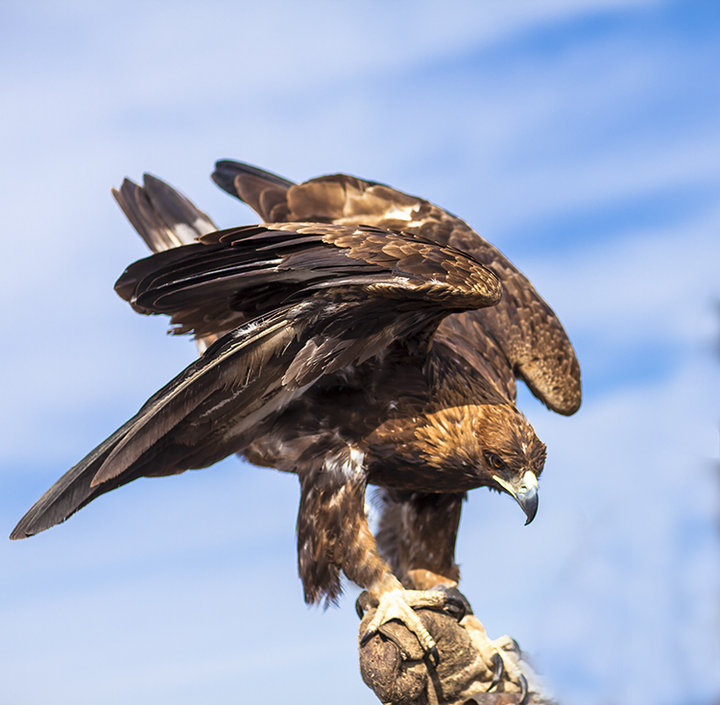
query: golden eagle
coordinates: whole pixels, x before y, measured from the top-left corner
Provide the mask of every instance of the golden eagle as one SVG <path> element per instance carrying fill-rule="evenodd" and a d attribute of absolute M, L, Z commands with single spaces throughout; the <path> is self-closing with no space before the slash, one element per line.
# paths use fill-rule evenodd
<path fill-rule="evenodd" d="M 140 314 L 170 314 L 175 333 L 194 333 L 204 353 L 149 399 L 135 415 L 54 484 L 26 514 L 10 536 L 17 540 L 58 524 L 96 497 L 140 477 L 171 475 L 208 466 L 236 452 L 255 464 L 298 474 L 301 490 L 297 529 L 299 571 L 307 602 L 333 601 L 339 596 L 341 571 L 380 605 L 368 635 L 390 618 L 404 619 L 430 653 L 435 645 L 411 608 L 444 603 L 460 575 L 453 556 L 462 502 L 466 491 L 483 485 L 512 495 L 531 522 L 537 510 L 537 480 L 545 462 L 545 447 L 515 404 L 517 377 L 551 410 L 568 415 L 579 409 L 581 394 L 579 364 L 561 323 L 525 277 L 501 253 L 458 218 L 428 202 L 383 185 L 338 173 L 298 184 L 241 162 L 219 161 L 212 177 L 220 187 L 254 208 L 263 224 L 218 230 L 208 216 L 164 182 L 146 174 L 142 188 L 128 180 L 114 193 L 124 213 L 155 254 L 130 265 L 117 282 L 116 291 Z M 368 528 L 364 497 L 368 484 L 379 486 L 382 497 L 377 537 Z"/>

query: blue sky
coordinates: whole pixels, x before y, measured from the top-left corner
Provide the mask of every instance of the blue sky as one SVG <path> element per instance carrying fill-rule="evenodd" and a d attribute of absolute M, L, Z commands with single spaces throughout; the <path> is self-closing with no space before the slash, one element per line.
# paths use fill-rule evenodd
<path fill-rule="evenodd" d="M 524 391 L 521 404 L 549 448 L 538 518 L 529 528 L 508 499 L 477 490 L 465 506 L 458 546 L 466 592 L 493 637 L 509 632 L 528 650 L 553 691 L 566 703 L 714 704 L 720 692 L 720 492 L 717 461 L 720 216 L 720 19 L 714 2 L 619 0 L 351 3 L 34 2 L 9 0 L 0 5 L 0 126 L 4 261 L 0 282 L 4 403 L 0 409 L 0 533 L 7 535 L 23 512 L 56 479 L 194 357 L 192 343 L 164 335 L 166 321 L 137 316 L 111 290 L 125 265 L 145 252 L 114 203 L 108 188 L 147 170 L 172 182 L 223 226 L 254 221 L 254 215 L 215 188 L 207 178 L 215 158 L 248 160 L 297 180 L 343 170 L 422 195 L 462 216 L 513 259 L 557 311 L 576 345 L 584 374 L 585 404 L 574 418 L 555 417 Z M 298 493 L 295 478 L 252 468 L 233 458 L 209 470 L 166 479 L 138 481 L 93 503 L 67 523 L 26 542 L 0 542 L 0 683 L 12 705 L 251 701 L 264 695 L 267 681 L 279 683 L 274 701 L 375 703 L 357 673 L 353 587 L 338 610 L 306 609 L 295 569 L 294 527 Z"/>

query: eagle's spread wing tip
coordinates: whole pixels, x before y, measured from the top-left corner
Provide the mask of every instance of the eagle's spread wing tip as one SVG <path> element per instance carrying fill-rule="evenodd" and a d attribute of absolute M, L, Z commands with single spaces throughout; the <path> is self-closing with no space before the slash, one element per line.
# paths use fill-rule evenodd
<path fill-rule="evenodd" d="M 232 196 L 245 203 L 258 213 L 266 221 L 279 221 L 286 220 L 287 210 L 287 193 L 294 186 L 293 182 L 278 175 L 246 163 L 224 159 L 216 162 L 214 171 L 211 176 L 212 180 L 222 189 Z"/>

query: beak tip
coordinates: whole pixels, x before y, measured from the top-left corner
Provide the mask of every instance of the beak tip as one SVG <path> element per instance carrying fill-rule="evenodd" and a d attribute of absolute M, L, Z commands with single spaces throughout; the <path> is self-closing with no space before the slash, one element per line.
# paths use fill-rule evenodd
<path fill-rule="evenodd" d="M 525 524 L 526 526 L 532 522 L 537 514 L 538 506 L 538 495 L 537 490 L 534 488 L 524 494 L 519 494 L 516 499 L 518 503 L 521 507 L 527 518 Z"/>
<path fill-rule="evenodd" d="M 518 501 L 527 518 L 525 524 L 527 526 L 533 521 L 537 513 L 538 505 L 538 494 L 534 492 L 525 497 L 520 497 Z"/>
<path fill-rule="evenodd" d="M 537 514 L 538 506 L 538 502 L 537 479 L 535 474 L 530 471 L 524 473 L 522 484 L 520 488 L 495 474 L 493 478 L 502 489 L 515 499 L 522 509 L 526 516 L 526 526 L 532 522 Z"/>

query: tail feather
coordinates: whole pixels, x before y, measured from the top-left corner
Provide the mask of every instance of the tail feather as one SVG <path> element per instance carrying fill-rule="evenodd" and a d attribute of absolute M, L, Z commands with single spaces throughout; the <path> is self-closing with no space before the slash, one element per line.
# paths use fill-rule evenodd
<path fill-rule="evenodd" d="M 218 229 L 209 216 L 195 206 L 192 202 L 166 183 L 156 177 L 146 173 L 143 178 L 143 187 L 126 178 L 120 189 L 112 189 L 113 195 L 129 221 L 154 253 L 175 249 L 181 246 L 194 243 L 202 236 Z M 202 336 L 198 336 L 196 340 L 199 351 L 203 352 L 226 331 L 217 330 Z"/>
<path fill-rule="evenodd" d="M 158 252 L 194 242 L 201 236 L 218 229 L 208 215 L 196 207 L 193 203 L 163 181 L 149 174 L 144 174 L 142 187 L 125 178 L 120 189 L 112 189 L 112 193 L 128 219 L 152 251 Z"/>

